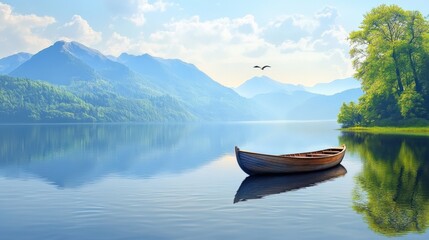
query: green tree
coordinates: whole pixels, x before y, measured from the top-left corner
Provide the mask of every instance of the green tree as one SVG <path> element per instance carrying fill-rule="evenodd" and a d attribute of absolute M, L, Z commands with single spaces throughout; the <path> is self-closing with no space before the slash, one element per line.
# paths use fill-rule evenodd
<path fill-rule="evenodd" d="M 350 53 L 356 73 L 355 77 L 361 80 L 364 93 L 358 104 L 363 118 L 363 123 L 367 125 L 373 124 L 386 119 L 402 119 L 419 117 L 427 118 L 429 111 L 429 92 L 428 61 L 429 50 L 428 46 L 429 36 L 429 24 L 419 11 L 407 11 L 396 5 L 382 5 L 373 9 L 365 15 L 359 30 L 350 33 L 349 38 L 351 45 Z"/>
<path fill-rule="evenodd" d="M 340 112 L 338 116 L 338 122 L 343 124 L 344 127 L 348 127 L 353 126 L 360 125 L 362 121 L 362 115 L 361 115 L 357 105 L 353 102 L 348 103 L 350 104 L 343 103 L 341 107 Z"/>

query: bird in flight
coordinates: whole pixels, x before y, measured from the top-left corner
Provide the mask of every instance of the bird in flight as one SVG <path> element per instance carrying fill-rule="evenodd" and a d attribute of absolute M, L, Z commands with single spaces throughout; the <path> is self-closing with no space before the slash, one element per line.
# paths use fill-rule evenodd
<path fill-rule="evenodd" d="M 262 67 L 256 65 L 256 66 L 253 67 L 256 68 L 261 68 L 259 69 L 263 70 L 268 67 L 272 67 L 268 65 L 266 65 Z"/>

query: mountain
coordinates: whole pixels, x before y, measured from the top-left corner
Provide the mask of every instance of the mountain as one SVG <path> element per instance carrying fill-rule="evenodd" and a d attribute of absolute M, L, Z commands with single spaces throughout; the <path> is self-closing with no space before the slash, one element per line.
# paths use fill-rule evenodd
<path fill-rule="evenodd" d="M 37 122 L 91 122 L 95 121 L 94 113 L 96 109 L 71 93 L 62 88 L 54 86 L 44 82 L 25 79 L 20 79 L 7 76 L 0 76 L 0 122 L 4 123 Z"/>
<path fill-rule="evenodd" d="M 353 78 L 347 78 L 343 79 L 339 79 L 326 83 L 319 83 L 311 87 L 306 87 L 305 90 L 309 92 L 326 95 L 331 95 L 342 92 L 346 90 L 357 88 L 360 88 L 361 86 L 360 82 L 357 79 Z"/>
<path fill-rule="evenodd" d="M 145 54 L 137 56 L 124 53 L 118 57 L 106 56 L 96 50 L 76 42 L 58 41 L 51 46 L 42 50 L 24 62 L 29 55 L 22 55 L 23 63 L 18 66 L 19 55 L 3 59 L 4 62 L 13 62 L 17 67 L 8 74 L 14 78 L 0 81 L 11 82 L 20 87 L 10 88 L 5 84 L 0 90 L 0 99 L 3 103 L 0 113 L 0 119 L 7 121 L 15 120 L 32 122 L 75 121 L 119 122 L 130 121 L 196 121 L 255 120 L 290 119 L 334 119 L 342 103 L 358 99 L 362 91 L 345 91 L 359 83 L 353 79 L 336 80 L 330 83 L 316 85 L 308 88 L 298 85 L 280 83 L 265 76 L 252 78 L 234 90 L 217 83 L 194 65 L 178 59 L 165 59 Z M 315 93 L 329 93 L 342 92 L 328 96 Z M 16 111 L 22 111 L 21 115 L 16 115 Z M 56 96 L 52 100 L 49 95 Z"/>
<path fill-rule="evenodd" d="M 123 54 L 116 60 L 111 57 L 107 57 L 98 51 L 87 47 L 77 42 L 58 41 L 50 47 L 43 49 L 13 71 L 9 75 L 14 77 L 45 81 L 56 86 L 60 86 L 83 101 L 103 111 L 97 113 L 101 116 L 93 116 L 96 121 L 124 121 L 205 120 L 248 120 L 253 119 L 252 108 L 248 101 L 240 96 L 231 89 L 221 85 L 212 79 L 193 65 L 177 59 L 165 59 L 154 57 L 149 55 L 135 56 Z"/>
<path fill-rule="evenodd" d="M 77 42 L 68 42 L 60 41 L 55 44 L 60 45 L 61 50 L 77 58 L 90 67 L 99 74 L 99 76 L 105 80 L 112 81 L 131 82 L 136 80 L 137 76 L 127 67 L 105 56 L 97 50 L 89 48 Z M 145 81 L 142 79 L 138 79 L 138 81 Z"/>
<path fill-rule="evenodd" d="M 28 53 L 24 53 L 22 52 L 3 58 L 0 59 L 0 74 L 8 74 L 19 66 L 23 63 L 30 59 L 32 56 L 32 54 Z"/>
<path fill-rule="evenodd" d="M 276 120 L 289 119 L 288 113 L 293 109 L 309 99 L 319 96 L 318 94 L 311 93 L 304 91 L 296 91 L 292 92 L 275 92 L 260 94 L 250 99 L 258 108 L 260 113 L 265 116 L 268 120 Z"/>
<path fill-rule="evenodd" d="M 287 119 L 296 120 L 335 120 L 343 103 L 348 103 L 352 101 L 357 102 L 360 96 L 362 96 L 363 92 L 360 88 L 357 88 L 348 90 L 332 95 L 319 95 L 306 100 L 288 112 Z"/>
<path fill-rule="evenodd" d="M 98 51 L 87 47 L 77 42 L 71 42 L 59 41 L 51 46 L 37 53 L 30 59 L 9 74 L 11 76 L 42 80 L 58 85 L 62 85 L 69 86 L 81 81 L 86 82 L 96 82 L 100 80 L 107 81 L 109 86 L 117 93 L 124 96 L 137 98 L 162 95 L 162 91 L 151 84 L 125 66 L 106 57 Z"/>
<path fill-rule="evenodd" d="M 304 91 L 296 91 L 291 93 L 281 92 L 275 92 L 258 95 L 250 99 L 259 110 L 260 114 L 265 116 L 266 120 L 280 120 L 284 119 L 291 120 L 328 120 L 336 119 L 341 106 L 344 102 L 348 103 L 351 101 L 357 102 L 358 99 L 364 92 L 359 88 L 344 91 L 340 93 L 332 95 L 324 95 L 312 93 Z"/>
<path fill-rule="evenodd" d="M 305 91 L 317 94 L 327 95 L 331 95 L 342 92 L 349 89 L 360 88 L 361 85 L 359 81 L 354 78 L 339 79 L 326 83 L 318 83 L 313 86 L 309 87 L 305 87 L 301 85 L 297 85 L 282 83 L 265 76 L 261 76 L 252 78 L 246 81 L 238 87 L 233 89 L 242 96 L 247 98 L 251 98 L 257 95 L 275 92 L 286 92 L 301 91 Z"/>
<path fill-rule="evenodd" d="M 57 86 L 46 82 L 18 78 L 7 76 L 0 76 L 0 123 L 55 122 L 53 123 L 74 122 L 115 122 L 138 121 L 155 122 L 178 121 L 186 121 L 193 120 L 195 117 L 190 114 L 174 99 L 168 96 L 153 97 L 148 99 L 128 99 L 102 89 L 96 92 L 101 96 L 100 102 L 92 101 L 88 101 L 86 94 L 78 95 L 61 86 Z"/>
<path fill-rule="evenodd" d="M 312 87 L 305 87 L 298 85 L 286 84 L 278 82 L 265 76 L 251 78 L 234 90 L 241 95 L 249 98 L 259 113 L 267 120 L 279 120 L 283 119 L 298 120 L 314 120 L 335 119 L 343 102 L 357 101 L 359 97 L 363 94 L 360 88 L 360 83 L 354 78 L 341 79 L 326 83 L 317 84 Z"/>
<path fill-rule="evenodd" d="M 69 85 L 73 81 L 77 80 L 88 81 L 94 81 L 100 78 L 99 74 L 81 60 L 73 55 L 63 47 L 67 44 L 61 40 L 53 45 L 37 53 L 30 59 L 21 65 L 9 74 L 11 76 L 45 81 L 59 85 Z"/>
<path fill-rule="evenodd" d="M 61 86 L 65 90 L 98 111 L 91 111 L 91 121 L 111 122 L 122 121 L 183 121 L 196 120 L 194 116 L 180 102 L 152 84 L 141 76 L 124 65 L 109 59 L 99 52 L 76 42 L 69 42 L 59 41 L 51 46 L 39 52 L 8 75 L 13 77 L 44 81 L 55 87 Z M 37 89 L 24 89 L 21 94 L 25 97 L 37 94 Z M 44 117 L 37 119 L 28 118 L 27 121 L 49 121 Z M 43 112 L 41 105 L 36 112 Z M 65 105 L 74 105 L 66 101 Z M 14 110 L 9 108 L 9 114 Z M 25 121 L 24 117 L 19 120 Z"/>
<path fill-rule="evenodd" d="M 264 94 L 274 92 L 286 92 L 301 91 L 305 90 L 303 86 L 290 84 L 281 83 L 270 78 L 265 76 L 258 76 L 260 77 L 255 77 L 248 80 L 242 84 L 238 87 L 234 89 L 240 95 L 247 98 L 251 98 L 255 96 L 260 94 Z"/>
<path fill-rule="evenodd" d="M 206 120 L 248 120 L 253 117 L 251 110 L 251 106 L 248 101 L 240 96 L 231 89 L 224 86 L 215 81 L 198 69 L 195 65 L 184 62 L 178 59 L 165 59 L 152 56 L 148 54 L 137 56 L 124 53 L 119 56 L 118 61 L 138 73 L 143 77 L 159 88 L 164 90 L 170 95 L 178 99 L 195 115 Z"/>

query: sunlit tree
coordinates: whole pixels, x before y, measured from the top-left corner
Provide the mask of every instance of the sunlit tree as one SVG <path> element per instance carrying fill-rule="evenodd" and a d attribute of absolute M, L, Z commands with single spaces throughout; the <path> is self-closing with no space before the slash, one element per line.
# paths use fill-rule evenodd
<path fill-rule="evenodd" d="M 359 29 L 350 33 L 349 38 L 351 46 L 350 54 L 356 71 L 355 77 L 361 80 L 364 93 L 358 104 L 366 125 L 384 119 L 393 119 L 421 117 L 428 117 L 429 108 L 428 104 L 429 94 L 429 78 L 427 74 L 429 50 L 428 46 L 429 36 L 429 24 L 419 11 L 407 11 L 396 5 L 382 5 L 373 9 L 365 15 Z"/>

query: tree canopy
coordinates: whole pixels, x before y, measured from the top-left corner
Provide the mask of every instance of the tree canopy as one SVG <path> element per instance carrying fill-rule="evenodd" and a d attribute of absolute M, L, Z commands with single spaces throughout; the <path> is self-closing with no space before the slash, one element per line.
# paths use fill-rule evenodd
<path fill-rule="evenodd" d="M 420 12 L 405 10 L 396 5 L 382 5 L 373 9 L 365 15 L 359 29 L 350 33 L 349 38 L 351 46 L 350 54 L 356 71 L 355 77 L 360 80 L 364 94 L 356 105 L 344 104 L 340 111 L 338 121 L 345 126 L 368 125 L 378 125 L 386 120 L 394 121 L 403 119 L 418 118 L 429 119 L 429 23 Z"/>
<path fill-rule="evenodd" d="M 45 82 L 6 76 L 0 76 L 0 123 L 16 123 L 39 122 L 47 123 L 84 122 L 153 121 L 177 121 L 192 120 L 193 116 L 184 110 L 180 103 L 173 98 L 167 95 L 144 98 L 126 98 L 115 93 L 108 88 L 107 83 L 103 81 L 93 82 L 79 82 L 67 88 L 54 85 Z"/>

